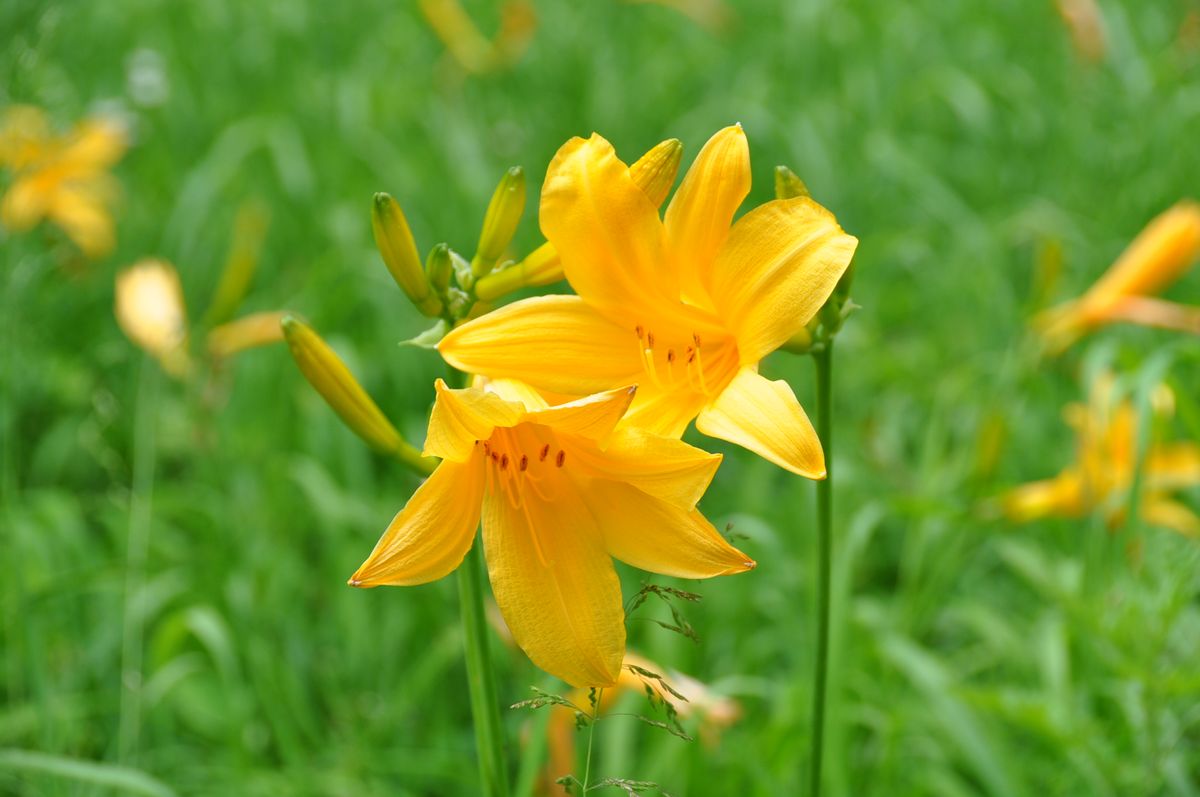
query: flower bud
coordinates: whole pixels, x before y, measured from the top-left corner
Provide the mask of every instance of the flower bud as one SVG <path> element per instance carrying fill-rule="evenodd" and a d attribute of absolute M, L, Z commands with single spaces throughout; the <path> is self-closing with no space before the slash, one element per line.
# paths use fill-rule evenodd
<path fill-rule="evenodd" d="M 375 240 L 384 262 L 396 282 L 422 314 L 431 317 L 439 317 L 442 308 L 441 302 L 432 290 L 424 271 L 413 237 L 403 213 L 396 200 L 383 192 L 375 194 L 372 210 L 372 224 Z"/>
<path fill-rule="evenodd" d="M 668 139 L 661 142 L 643 155 L 630 168 L 630 176 L 656 207 L 661 206 L 674 184 L 680 166 L 683 149 L 681 142 L 677 139 Z"/>
<path fill-rule="evenodd" d="M 216 327 L 210 331 L 207 337 L 207 346 L 210 356 L 216 359 L 225 359 L 244 350 L 277 342 L 283 339 L 281 323 L 285 313 L 277 311 L 252 314 Z"/>
<path fill-rule="evenodd" d="M 564 278 L 561 260 L 555 248 L 548 242 L 536 249 L 522 261 L 509 267 L 492 273 L 483 277 L 475 284 L 475 296 L 482 301 L 490 301 L 521 288 L 551 284 Z"/>
<path fill-rule="evenodd" d="M 341 359 L 313 329 L 293 316 L 287 315 L 281 319 L 282 332 L 293 357 L 304 376 L 353 432 L 374 448 L 384 453 L 391 454 L 420 472 L 429 473 L 437 461 L 424 457 L 412 446 L 406 442 L 354 377 Z"/>
<path fill-rule="evenodd" d="M 798 197 L 810 197 L 811 194 L 806 185 L 799 177 L 786 166 L 780 165 L 775 168 L 775 190 L 777 199 L 786 199 Z"/>
<path fill-rule="evenodd" d="M 229 253 L 205 318 L 205 324 L 210 326 L 224 323 L 232 317 L 244 299 L 258 265 L 269 221 L 269 210 L 260 202 L 251 201 L 243 204 L 237 211 Z"/>
<path fill-rule="evenodd" d="M 439 296 L 444 299 L 453 269 L 450 250 L 448 244 L 439 242 L 430 252 L 425 263 L 425 272 L 429 283 Z"/>
<path fill-rule="evenodd" d="M 471 263 L 474 276 L 479 277 L 490 272 L 504 253 L 516 230 L 524 210 L 526 195 L 526 185 L 523 170 L 519 167 L 512 167 L 507 171 L 494 192 L 486 213 L 475 257 Z"/>

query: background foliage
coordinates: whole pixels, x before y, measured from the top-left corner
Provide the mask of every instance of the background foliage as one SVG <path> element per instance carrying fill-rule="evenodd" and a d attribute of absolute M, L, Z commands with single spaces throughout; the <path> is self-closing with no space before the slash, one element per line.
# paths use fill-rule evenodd
<path fill-rule="evenodd" d="M 52 231 L 3 238 L 3 574 L 0 584 L 0 792 L 8 794 L 477 794 L 453 580 L 408 590 L 351 591 L 343 584 L 416 484 L 412 476 L 367 452 L 304 383 L 282 347 L 252 351 L 192 390 L 170 380 L 121 336 L 111 314 L 114 270 L 148 254 L 179 265 L 193 318 L 201 315 L 215 285 L 238 205 L 257 197 L 272 213 L 265 253 L 247 308 L 299 310 L 326 334 L 409 437 L 420 441 L 440 362 L 432 353 L 395 346 L 423 327 L 374 254 L 367 215 L 372 191 L 390 190 L 402 203 L 423 249 L 442 239 L 470 251 L 491 189 L 507 165 L 524 164 L 535 184 L 565 138 L 599 129 L 629 159 L 666 136 L 685 140 L 685 163 L 716 128 L 740 120 L 751 137 L 755 204 L 771 197 L 771 167 L 787 162 L 860 241 L 855 314 L 839 341 L 836 394 L 838 479 L 832 793 L 843 795 L 1197 794 L 1200 789 L 1200 551 L 1194 542 L 1134 522 L 1110 534 L 1100 522 L 1043 523 L 1015 529 L 980 508 L 1009 485 L 1054 474 L 1073 454 L 1059 407 L 1082 396 L 1086 371 L 1111 363 L 1135 393 L 1164 374 L 1178 392 L 1177 437 L 1200 438 L 1195 342 L 1140 329 L 1108 332 L 1051 363 L 1033 357 L 1026 321 L 1046 301 L 1080 293 L 1152 215 L 1196 190 L 1200 166 L 1200 53 L 1195 2 L 1102 2 L 1109 49 L 1099 65 L 1078 57 L 1052 2 L 741 2 L 717 31 L 659 4 L 536 2 L 540 24 L 529 51 L 512 69 L 466 77 L 407 2 L 17 1 L 0 6 L 0 103 L 34 102 L 64 126 L 98 108 L 124 112 L 136 139 L 122 164 L 118 252 L 100 263 L 78 263 Z M 739 450 L 725 449 L 726 463 L 702 507 L 719 524 L 730 522 L 760 566 L 753 575 L 682 586 L 705 594 L 690 614 L 700 645 L 636 621 L 630 637 L 641 652 L 738 697 L 744 716 L 713 747 L 615 721 L 599 728 L 596 772 L 656 780 L 676 795 L 796 794 L 807 743 L 811 644 L 812 487 Z M 501 697 L 512 703 L 554 683 L 516 653 L 501 656 Z M 539 715 L 510 711 L 505 718 L 527 768 L 540 757 Z M 789 377 L 811 403 L 811 364 L 778 354 L 765 370 Z M 481 0 L 465 4 L 486 32 L 498 26 L 497 8 Z M 135 480 L 153 477 L 150 506 L 132 499 Z M 517 236 L 521 252 L 540 241 L 531 217 Z M 1062 247 L 1062 278 L 1048 285 L 1053 246 Z M 142 651 L 140 667 L 121 672 L 122 651 Z M 131 689 L 143 695 L 140 713 L 121 706 Z M 1195 296 L 1194 276 L 1174 291 Z M 627 595 L 642 576 L 625 570 Z"/>

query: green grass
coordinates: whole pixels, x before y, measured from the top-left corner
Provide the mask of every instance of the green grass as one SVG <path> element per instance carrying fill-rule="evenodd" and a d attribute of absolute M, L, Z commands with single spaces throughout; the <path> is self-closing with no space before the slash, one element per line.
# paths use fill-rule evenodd
<path fill-rule="evenodd" d="M 1106 331 L 1053 362 L 1037 362 L 1026 337 L 1039 249 L 1060 242 L 1066 263 L 1055 299 L 1081 292 L 1152 215 L 1199 189 L 1200 51 L 1176 38 L 1190 3 L 1102 2 L 1111 48 L 1100 66 L 1079 63 L 1051 2 L 739 2 L 732 25 L 715 34 L 656 4 L 536 2 L 542 24 L 527 55 L 507 72 L 463 78 L 411 4 L 114 0 L 105 4 L 18 0 L 0 9 L 0 103 L 35 102 L 65 125 L 100 106 L 125 110 L 137 142 L 116 170 L 124 189 L 117 253 L 82 270 L 69 264 L 54 233 L 0 237 L 3 266 L 3 513 L 0 517 L 0 793 L 17 795 L 200 794 L 478 794 L 454 579 L 411 589 L 350 590 L 344 583 L 417 483 L 407 472 L 367 452 L 307 386 L 281 346 L 247 353 L 215 378 L 190 390 L 166 378 L 120 335 L 111 313 L 116 268 L 151 254 L 180 266 L 193 319 L 201 318 L 217 281 L 237 206 L 259 198 L 273 218 L 248 308 L 299 311 L 335 344 L 400 429 L 419 442 L 440 363 L 433 353 L 396 347 L 423 327 L 375 255 L 368 221 L 371 193 L 386 189 L 401 201 L 423 250 L 442 240 L 470 252 L 492 187 L 508 165 L 523 164 L 535 192 L 548 159 L 568 136 L 600 130 L 629 160 L 666 136 L 684 140 L 686 163 L 715 129 L 740 120 L 750 136 L 755 182 L 750 204 L 770 199 L 772 166 L 788 163 L 860 241 L 854 299 L 861 305 L 837 343 L 835 632 L 828 775 L 831 795 L 1194 795 L 1200 792 L 1200 555 L 1196 543 L 1137 523 L 1109 535 L 1099 523 L 1046 522 L 1019 528 L 983 518 L 977 505 L 1013 484 L 1054 474 L 1073 454 L 1060 406 L 1080 397 L 1087 364 L 1111 362 L 1134 386 L 1165 370 L 1181 403 L 1172 436 L 1200 438 L 1194 341 L 1143 330 Z M 701 644 L 634 622 L 631 646 L 738 697 L 745 713 L 712 747 L 616 720 L 599 728 L 593 773 L 658 781 L 678 795 L 799 794 L 808 746 L 813 612 L 813 488 L 770 465 L 706 439 L 727 459 L 702 508 L 720 525 L 731 521 L 760 567 L 750 575 L 683 586 L 705 595 L 689 613 Z M 500 697 L 512 703 L 555 683 L 516 653 L 499 655 Z M 169 89 L 162 104 L 134 103 L 126 76 L 134 61 L 159 63 Z M 763 369 L 789 378 L 812 407 L 812 363 L 778 354 Z M 987 428 L 1004 430 L 998 466 L 980 467 L 978 443 Z M 505 712 L 513 745 L 536 714 Z M 122 717 L 122 680 L 140 692 L 140 709 Z M 531 213 L 516 239 L 521 252 L 540 241 Z M 470 2 L 486 31 L 496 26 L 492 3 Z M 147 519 L 144 569 L 137 564 L 138 512 Z M 1140 568 L 1123 553 L 1132 539 L 1145 543 Z M 1194 275 L 1172 291 L 1184 302 L 1197 294 Z M 122 678 L 122 651 L 142 665 Z M 627 594 L 642 576 L 626 569 Z"/>

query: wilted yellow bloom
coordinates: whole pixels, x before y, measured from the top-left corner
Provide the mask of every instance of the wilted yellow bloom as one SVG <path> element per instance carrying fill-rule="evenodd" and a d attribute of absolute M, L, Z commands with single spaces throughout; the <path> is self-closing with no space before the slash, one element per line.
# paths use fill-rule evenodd
<path fill-rule="evenodd" d="M 1158 216 L 1139 234 L 1104 275 L 1082 297 L 1047 311 L 1036 322 L 1052 350 L 1061 350 L 1089 331 L 1109 323 L 1124 321 L 1194 332 L 1200 329 L 1200 319 L 1192 308 L 1149 298 L 1174 282 L 1200 257 L 1200 204 L 1185 199 Z"/>
<path fill-rule="evenodd" d="M 1136 475 L 1139 430 L 1137 410 L 1128 399 L 1116 400 L 1114 379 L 1104 375 L 1093 386 L 1088 405 L 1070 405 L 1065 415 L 1077 434 L 1077 460 L 1055 477 L 1017 487 L 1002 500 L 1005 513 L 1013 520 L 1028 521 L 1044 517 L 1080 518 L 1099 511 L 1115 524 L 1123 519 Z M 1165 444 L 1156 442 L 1151 445 L 1144 459 L 1141 486 L 1140 514 L 1147 522 L 1169 528 L 1189 536 L 1200 536 L 1200 519 L 1188 508 L 1170 497 L 1172 491 L 1200 484 L 1200 446 L 1189 442 Z M 1156 393 L 1155 410 L 1160 417 L 1170 414 L 1174 399 L 1165 385 Z"/>
<path fill-rule="evenodd" d="M 842 231 L 832 214 L 808 197 L 771 201 L 732 221 L 750 187 L 749 149 L 742 128 L 735 125 L 717 133 L 703 148 L 669 205 L 664 220 L 607 141 L 597 135 L 567 142 L 552 161 L 543 187 L 540 222 L 578 296 L 544 296 L 520 301 L 456 328 L 438 346 L 446 361 L 460 370 L 522 380 L 547 393 L 577 396 L 636 382 L 640 388 L 627 422 L 677 438 L 694 417 L 699 431 L 743 446 L 798 474 L 822 479 L 826 471 L 820 441 L 787 382 L 768 380 L 758 373 L 759 362 L 806 326 L 828 299 L 851 260 L 858 240 Z"/>
<path fill-rule="evenodd" d="M 457 568 L 470 548 L 482 516 L 484 552 L 495 599 L 517 643 L 538 666 L 578 687 L 611 685 L 617 680 L 624 652 L 625 628 L 620 586 L 611 556 L 640 568 L 678 577 L 699 578 L 743 572 L 755 566 L 746 555 L 729 545 L 695 507 L 721 459 L 673 439 L 657 437 L 635 429 L 614 430 L 633 398 L 633 388 L 623 388 L 552 407 L 527 386 L 502 380 L 454 391 L 439 380 L 424 453 L 443 460 L 391 523 L 370 556 L 349 581 L 353 586 L 412 585 L 439 579 Z"/>
<path fill-rule="evenodd" d="M 94 258 L 106 254 L 114 244 L 114 232 L 110 206 L 115 193 L 115 183 L 107 171 L 125 153 L 126 141 L 123 129 L 110 120 L 98 118 L 85 121 L 67 135 L 58 136 L 51 131 L 43 113 L 38 109 L 26 106 L 16 106 L 7 110 L 0 126 L 0 162 L 14 173 L 13 182 L 0 204 L 0 221 L 12 231 L 26 231 L 46 218 L 62 229 L 84 254 Z"/>
<path fill-rule="evenodd" d="M 188 370 L 186 309 L 179 277 L 174 267 L 165 261 L 149 259 L 140 262 L 117 275 L 115 295 L 115 312 L 118 323 L 128 338 L 138 346 L 156 358 L 169 373 L 180 377 Z"/>
<path fill-rule="evenodd" d="M 602 715 L 611 709 L 615 702 L 629 693 L 645 695 L 648 688 L 660 699 L 672 703 L 681 719 L 699 717 L 702 740 L 711 745 L 716 743 L 720 731 L 734 724 L 741 716 L 741 706 L 731 698 L 714 693 L 708 685 L 692 677 L 668 669 L 631 651 L 626 654 L 617 683 L 601 693 L 598 715 Z M 549 758 L 539 784 L 539 794 L 562 794 L 561 786 L 555 784 L 556 779 L 576 770 L 576 738 L 578 734 L 574 719 L 575 711 L 571 707 L 558 705 L 550 708 L 552 713 L 546 729 Z M 586 711 L 589 707 L 587 691 L 579 690 L 567 697 L 570 701 Z M 642 674 L 639 670 L 661 675 L 683 699 L 669 693 L 657 679 Z"/>
<path fill-rule="evenodd" d="M 225 359 L 239 352 L 283 340 L 281 323 L 286 314 L 279 311 L 266 311 L 249 315 L 219 326 L 211 330 L 207 337 L 207 345 L 210 355 L 217 359 Z"/>

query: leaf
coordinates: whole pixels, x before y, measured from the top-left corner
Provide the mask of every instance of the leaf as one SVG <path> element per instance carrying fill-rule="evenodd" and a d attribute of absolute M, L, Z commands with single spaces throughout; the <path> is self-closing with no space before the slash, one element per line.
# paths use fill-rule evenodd
<path fill-rule="evenodd" d="M 433 350 L 449 330 L 449 326 L 444 319 L 439 319 L 429 328 L 412 338 L 400 341 L 399 346 L 410 346 L 424 349 Z"/>
<path fill-rule="evenodd" d="M 18 749 L 2 749 L 0 753 L 0 769 L 38 773 L 60 777 L 78 782 L 148 797 L 175 797 L 176 792 L 166 785 L 143 771 L 123 766 Z"/>

